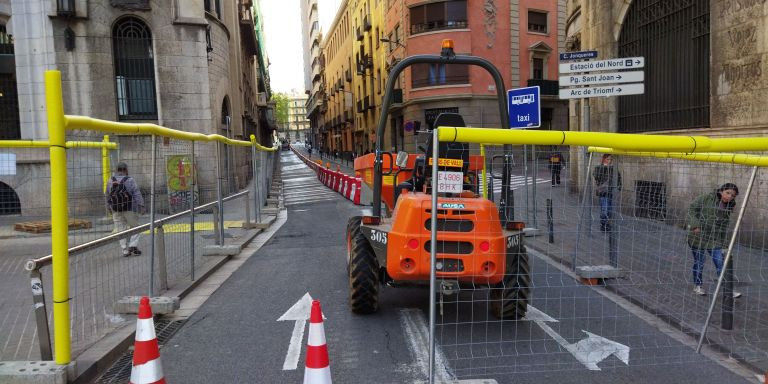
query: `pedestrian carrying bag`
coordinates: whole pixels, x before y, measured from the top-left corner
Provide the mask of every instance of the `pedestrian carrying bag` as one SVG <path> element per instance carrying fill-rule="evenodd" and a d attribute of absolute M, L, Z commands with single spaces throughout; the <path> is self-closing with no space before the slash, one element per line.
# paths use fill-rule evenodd
<path fill-rule="evenodd" d="M 132 197 L 125 186 L 124 183 L 127 177 L 122 178 L 119 182 L 113 175 L 112 182 L 108 202 L 109 200 L 110 209 L 114 212 L 118 212 L 131 211 Z"/>

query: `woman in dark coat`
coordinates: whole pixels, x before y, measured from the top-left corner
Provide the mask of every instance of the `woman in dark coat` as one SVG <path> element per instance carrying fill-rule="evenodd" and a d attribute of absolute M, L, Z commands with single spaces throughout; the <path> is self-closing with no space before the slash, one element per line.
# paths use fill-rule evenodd
<path fill-rule="evenodd" d="M 710 253 L 719 277 L 723 266 L 723 255 L 722 248 L 727 246 L 727 233 L 730 217 L 735 205 L 735 199 L 738 194 L 738 187 L 732 183 L 726 183 L 715 191 L 702 195 L 695 199 L 688 210 L 687 215 L 688 243 L 693 253 L 694 261 L 692 270 L 694 285 L 694 293 L 701 295 L 707 295 L 702 286 L 702 275 L 706 253 Z M 734 291 L 734 297 L 738 297 L 742 294 Z"/>

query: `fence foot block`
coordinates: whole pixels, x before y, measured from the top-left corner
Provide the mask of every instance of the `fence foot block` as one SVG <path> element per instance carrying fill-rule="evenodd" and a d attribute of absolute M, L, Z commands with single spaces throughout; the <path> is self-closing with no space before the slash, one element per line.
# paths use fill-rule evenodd
<path fill-rule="evenodd" d="M 203 252 L 203 256 L 234 256 L 239 254 L 243 246 L 237 245 L 225 245 L 221 246 L 217 245 L 209 245 L 204 247 Z"/>
<path fill-rule="evenodd" d="M 0 382 L 10 384 L 67 384 L 69 366 L 61 366 L 52 361 L 5 361 L 0 367 Z"/>
<path fill-rule="evenodd" d="M 180 307 L 179 298 L 177 297 L 171 297 L 159 296 L 150 298 L 150 304 L 153 314 L 171 314 Z M 141 298 L 140 296 L 125 296 L 116 302 L 113 307 L 114 313 L 125 314 L 137 314 L 138 312 L 139 302 Z"/>
<path fill-rule="evenodd" d="M 624 271 L 619 268 L 607 265 L 599 265 L 597 266 L 581 266 L 576 268 L 576 273 L 580 278 L 585 279 L 612 279 L 621 278 L 626 275 L 626 271 Z"/>

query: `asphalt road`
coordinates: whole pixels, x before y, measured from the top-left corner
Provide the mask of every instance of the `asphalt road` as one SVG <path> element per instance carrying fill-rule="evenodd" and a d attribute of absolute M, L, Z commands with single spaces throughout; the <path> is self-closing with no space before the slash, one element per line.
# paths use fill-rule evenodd
<path fill-rule="evenodd" d="M 334 383 L 411 383 L 426 380 L 428 291 L 420 288 L 382 288 L 379 313 L 362 317 L 349 313 L 344 236 L 347 218 L 362 211 L 340 196 L 322 195 L 322 188 L 292 153 L 283 153 L 283 181 L 293 194 L 288 209 L 288 220 L 263 247 L 232 275 L 165 345 L 161 352 L 167 382 L 193 383 L 265 383 L 302 382 L 306 331 L 302 340 L 297 369 L 283 369 L 296 322 L 276 320 L 307 293 L 321 301 L 326 319 L 324 323 Z M 537 317 L 529 310 L 529 320 L 500 322 L 489 316 L 484 290 L 443 297 L 437 319 L 436 337 L 438 345 L 437 378 L 494 379 L 501 383 L 742 383 L 751 382 L 675 339 L 599 292 L 600 288 L 582 285 L 545 259 L 531 253 L 534 286 L 532 305 L 542 313 Z M 306 194 L 299 193 L 303 184 Z"/>

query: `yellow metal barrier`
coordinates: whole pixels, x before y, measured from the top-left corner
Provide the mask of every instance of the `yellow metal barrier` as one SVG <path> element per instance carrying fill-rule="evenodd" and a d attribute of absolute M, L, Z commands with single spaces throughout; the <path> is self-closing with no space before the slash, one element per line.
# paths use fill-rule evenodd
<path fill-rule="evenodd" d="M 59 71 L 46 71 L 45 76 L 46 99 L 50 146 L 51 186 L 51 224 L 53 291 L 53 310 L 55 353 L 55 362 L 60 365 L 68 364 L 71 360 L 70 319 L 68 272 L 69 259 L 68 250 L 68 227 L 67 172 L 65 138 L 66 129 L 61 86 L 61 75 Z"/>
<path fill-rule="evenodd" d="M 67 365 L 71 360 L 70 317 L 69 297 L 68 214 L 66 148 L 100 148 L 104 150 L 117 147 L 113 143 L 95 142 L 66 142 L 66 131 L 79 129 L 109 133 L 141 135 L 153 135 L 189 141 L 220 142 L 226 144 L 240 146 L 250 146 L 260 151 L 273 152 L 277 150 L 277 146 L 270 148 L 263 146 L 256 142 L 255 136 L 251 135 L 250 141 L 234 140 L 218 134 L 207 135 L 196 133 L 179 131 L 153 124 L 137 123 L 122 123 L 97 119 L 85 116 L 64 115 L 60 71 L 45 71 L 45 83 L 49 138 L 49 142 L 23 141 L 0 141 L 0 146 L 17 147 L 48 147 L 50 152 L 51 180 L 51 223 L 53 290 L 53 304 L 55 355 L 56 364 Z M 108 169 L 109 163 L 108 155 L 102 151 L 102 166 Z M 106 188 L 108 170 L 104 175 Z M 106 135 L 104 141 L 109 140 Z"/>
<path fill-rule="evenodd" d="M 768 156 L 751 155 L 745 154 L 723 153 L 712 153 L 708 152 L 694 153 L 664 152 L 638 152 L 618 150 L 613 148 L 595 147 L 589 147 L 587 151 L 592 152 L 616 154 L 641 157 L 672 158 L 694 161 L 735 164 L 764 167 L 768 166 Z"/>
<path fill-rule="evenodd" d="M 16 140 L 0 140 L 0 148 L 49 148 L 51 145 L 49 141 Z M 117 143 L 107 142 L 108 139 L 102 142 L 72 141 L 65 142 L 65 148 L 92 148 L 115 149 L 119 148 Z"/>
<path fill-rule="evenodd" d="M 632 151 L 701 152 L 768 151 L 768 138 L 757 137 L 745 138 L 723 138 L 713 139 L 703 136 L 683 136 L 661 135 L 627 134 L 595 132 L 519 130 L 507 129 L 450 127 L 438 127 L 438 138 L 440 142 L 461 142 L 486 144 L 541 145 L 597 146 Z"/>

